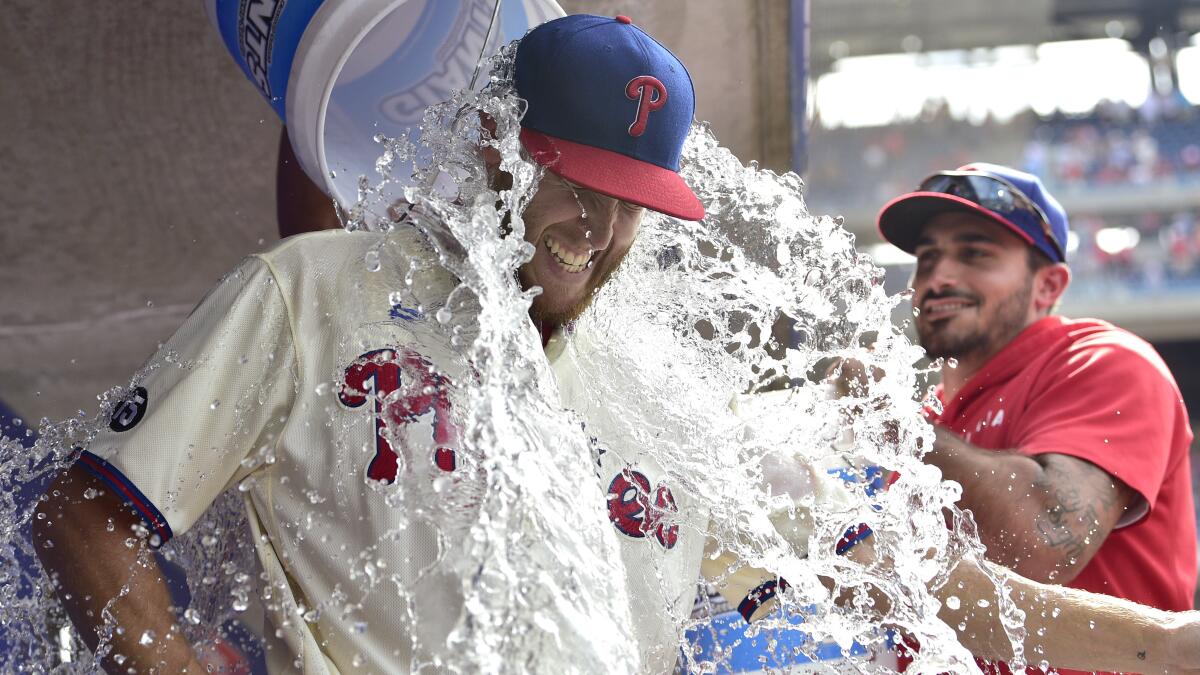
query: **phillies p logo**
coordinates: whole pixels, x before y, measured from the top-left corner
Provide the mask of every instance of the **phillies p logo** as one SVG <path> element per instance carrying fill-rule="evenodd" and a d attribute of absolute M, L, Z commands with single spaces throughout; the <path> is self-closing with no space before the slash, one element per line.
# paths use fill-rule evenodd
<path fill-rule="evenodd" d="M 638 137 L 645 133 L 649 114 L 654 111 L 661 109 L 667 102 L 669 96 L 666 88 L 655 76 L 643 75 L 632 78 L 626 86 L 625 91 L 627 98 L 638 101 L 637 113 L 633 122 L 628 129 L 629 136 Z"/>

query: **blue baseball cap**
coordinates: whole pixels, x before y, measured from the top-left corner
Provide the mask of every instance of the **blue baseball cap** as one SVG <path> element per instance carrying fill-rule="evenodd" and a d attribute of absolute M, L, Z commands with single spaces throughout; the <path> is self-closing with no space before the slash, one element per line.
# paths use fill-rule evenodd
<path fill-rule="evenodd" d="M 589 15 L 571 15 L 544 23 L 528 33 L 518 45 L 515 64 L 515 85 L 518 93 L 529 105 L 521 122 L 521 141 L 534 160 L 564 178 L 590 190 L 682 219 L 697 220 L 704 218 L 704 206 L 678 173 L 681 153 L 694 116 L 695 96 L 689 73 L 676 56 L 622 15 L 612 18 Z"/>
<path fill-rule="evenodd" d="M 966 212 L 984 216 L 1006 227 L 1055 262 L 1066 263 L 1066 245 L 1069 229 L 1068 217 L 1062 206 L 1046 189 L 1037 176 L 1001 165 L 986 163 L 970 163 L 954 171 L 943 172 L 926 178 L 916 191 L 899 196 L 885 205 L 877 217 L 878 230 L 884 239 L 909 253 L 914 251 L 922 227 L 935 216 L 947 212 Z"/>

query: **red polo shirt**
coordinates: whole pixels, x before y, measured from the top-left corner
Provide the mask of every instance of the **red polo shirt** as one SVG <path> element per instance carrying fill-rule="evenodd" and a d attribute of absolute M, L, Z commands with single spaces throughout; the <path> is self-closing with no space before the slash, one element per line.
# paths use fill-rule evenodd
<path fill-rule="evenodd" d="M 1012 450 L 1030 456 L 1055 452 L 1085 459 L 1123 481 L 1140 495 L 1143 501 L 1130 510 L 1070 586 L 1128 599 L 1167 610 L 1191 610 L 1197 571 L 1197 548 L 1189 456 L 1192 434 L 1180 392 L 1164 362 L 1149 344 L 1128 332 L 1100 320 L 1072 320 L 1051 315 L 1028 327 L 968 380 L 954 400 L 944 402 L 944 412 L 934 421 L 982 448 Z"/>

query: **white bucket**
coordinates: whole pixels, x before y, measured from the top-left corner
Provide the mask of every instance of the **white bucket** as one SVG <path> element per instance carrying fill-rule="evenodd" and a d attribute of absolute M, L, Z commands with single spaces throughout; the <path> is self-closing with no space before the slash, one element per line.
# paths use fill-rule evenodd
<path fill-rule="evenodd" d="M 305 172 L 345 208 L 355 204 L 361 174 L 376 182 L 375 163 L 383 149 L 374 139 L 377 134 L 395 137 L 408 130 L 415 141 L 424 108 L 471 84 L 480 60 L 539 24 L 565 14 L 554 0 L 204 0 L 208 13 L 235 59 L 288 126 L 292 145 Z M 393 178 L 407 175 L 408 167 L 395 167 Z M 487 82 L 485 72 L 474 83 L 478 88 Z"/>

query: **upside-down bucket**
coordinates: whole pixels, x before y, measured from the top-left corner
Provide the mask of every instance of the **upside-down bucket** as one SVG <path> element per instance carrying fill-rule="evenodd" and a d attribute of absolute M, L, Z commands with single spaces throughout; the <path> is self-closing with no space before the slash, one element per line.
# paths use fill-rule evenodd
<path fill-rule="evenodd" d="M 374 138 L 379 134 L 394 138 L 406 132 L 416 141 L 425 107 L 446 99 L 455 90 L 486 84 L 486 73 L 476 76 L 482 60 L 539 24 L 565 14 L 554 0 L 204 0 L 209 15 L 234 59 L 287 126 L 299 164 L 313 180 L 346 209 L 356 203 L 360 175 L 376 181 L 375 163 L 384 149 Z M 410 169 L 400 166 L 393 173 L 393 178 L 404 178 Z"/>

